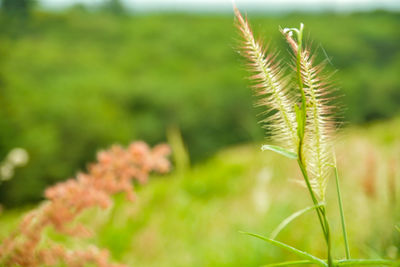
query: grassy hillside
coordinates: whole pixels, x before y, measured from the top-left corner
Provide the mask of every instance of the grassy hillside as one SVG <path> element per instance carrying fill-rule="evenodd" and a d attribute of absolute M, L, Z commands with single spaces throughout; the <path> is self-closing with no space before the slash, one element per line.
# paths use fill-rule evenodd
<path fill-rule="evenodd" d="M 250 144 L 225 149 L 210 159 L 180 175 L 175 172 L 163 177 L 153 177 L 147 185 L 137 188 L 137 202 L 128 204 L 122 196 L 117 197 L 115 206 L 105 213 L 99 210 L 86 213 L 81 220 L 87 223 L 96 232 L 98 237 L 87 241 L 110 249 L 115 260 L 127 263 L 132 266 L 256 266 L 286 259 L 297 259 L 292 255 L 259 240 L 240 234 L 240 230 L 255 232 L 268 236 L 283 218 L 311 203 L 305 189 L 294 180 L 302 178 L 296 164 L 279 155 L 259 151 L 259 145 Z M 338 139 L 337 153 L 343 193 L 345 213 L 348 225 L 352 257 L 376 257 L 394 258 L 399 256 L 400 236 L 393 226 L 399 223 L 400 156 L 400 119 L 394 121 L 344 130 Z M 323 257 L 324 247 L 315 213 L 308 213 L 299 218 L 279 235 L 278 239 L 307 251 Z M 333 222 L 334 255 L 338 258 L 345 256 L 341 237 L 334 183 L 330 183 L 328 189 L 328 216 Z M 0 217 L 0 240 L 13 228 L 20 215 L 20 211 L 5 211 Z M 78 248 L 86 245 L 75 240 L 58 237 L 68 246 Z"/>
<path fill-rule="evenodd" d="M 236 54 L 237 35 L 231 15 L 186 15 L 180 14 L 129 16 L 118 17 L 100 13 L 88 13 L 78 10 L 62 13 L 36 13 L 29 19 L 23 20 L 1 16 L 0 34 L 0 159 L 15 147 L 23 147 L 29 152 L 31 160 L 28 166 L 17 171 L 14 179 L 0 186 L 0 202 L 12 205 L 40 199 L 43 187 L 71 176 L 93 158 L 96 150 L 116 142 L 125 144 L 132 140 L 141 139 L 153 144 L 165 140 L 166 128 L 179 127 L 187 143 L 192 159 L 197 161 L 206 159 L 225 146 L 241 143 L 262 140 L 264 135 L 257 122 L 255 114 L 262 112 L 251 108 L 253 102 L 240 56 Z M 321 14 L 317 15 L 301 14 L 270 18 L 252 15 L 251 20 L 258 36 L 271 40 L 271 47 L 283 48 L 282 55 L 288 50 L 278 31 L 279 26 L 296 26 L 303 21 L 306 26 L 306 37 L 310 39 L 322 61 L 329 55 L 328 67 L 339 70 L 336 76 L 345 120 L 358 123 L 373 119 L 390 117 L 399 112 L 400 56 L 399 13 L 376 12 L 372 13 L 347 15 Z"/>

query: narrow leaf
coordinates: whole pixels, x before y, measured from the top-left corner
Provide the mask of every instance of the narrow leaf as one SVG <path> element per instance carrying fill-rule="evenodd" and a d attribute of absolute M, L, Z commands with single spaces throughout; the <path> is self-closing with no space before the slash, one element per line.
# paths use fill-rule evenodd
<path fill-rule="evenodd" d="M 290 261 L 278 263 L 276 263 L 264 265 L 261 267 L 275 267 L 282 266 L 299 265 L 308 264 L 312 264 L 312 261 L 306 260 L 300 260 L 298 261 Z"/>
<path fill-rule="evenodd" d="M 322 204 L 318 204 L 320 205 L 312 206 L 308 207 L 303 209 L 296 212 L 295 212 L 281 222 L 275 229 L 272 233 L 270 237 L 271 239 L 275 239 L 280 232 L 290 223 L 295 219 L 305 213 L 312 210 L 320 207 L 324 205 Z"/>
<path fill-rule="evenodd" d="M 342 229 L 343 237 L 345 245 L 346 259 L 350 259 L 350 253 L 348 240 L 346 227 L 344 213 L 343 208 L 343 204 L 341 194 L 339 179 L 338 172 L 336 165 L 336 158 L 334 154 L 333 158 L 335 167 L 334 167 L 336 182 L 336 189 L 337 191 L 339 208 L 341 220 Z"/>
<path fill-rule="evenodd" d="M 247 232 L 241 232 L 241 233 L 255 237 L 265 241 L 275 246 L 282 248 L 295 254 L 302 258 L 310 260 L 312 262 L 321 266 L 328 266 L 324 261 L 306 252 L 297 249 L 284 243 L 256 234 Z"/>
<path fill-rule="evenodd" d="M 296 159 L 298 158 L 296 153 L 290 151 L 284 148 L 278 146 L 270 145 L 263 145 L 261 148 L 262 151 L 269 150 L 277 153 L 287 157 L 291 159 Z"/>
<path fill-rule="evenodd" d="M 336 266 L 349 266 L 368 265 L 377 265 L 396 266 L 400 266 L 400 262 L 396 262 L 391 260 L 377 259 L 352 259 L 350 260 L 340 260 L 335 263 Z"/>

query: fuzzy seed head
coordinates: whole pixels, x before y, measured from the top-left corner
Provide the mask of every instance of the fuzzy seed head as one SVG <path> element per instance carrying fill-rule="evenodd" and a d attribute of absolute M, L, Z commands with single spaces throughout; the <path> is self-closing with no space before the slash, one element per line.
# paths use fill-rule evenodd
<path fill-rule="evenodd" d="M 305 95 L 307 103 L 307 116 L 305 132 L 304 143 L 302 150 L 303 159 L 314 191 L 321 200 L 325 200 L 325 194 L 328 178 L 331 173 L 333 163 L 333 144 L 334 122 L 332 114 L 332 107 L 330 104 L 331 100 L 329 96 L 332 91 L 332 88 L 326 77 L 322 74 L 324 65 L 314 65 L 314 59 L 307 48 L 301 51 L 300 62 L 301 77 L 303 82 Z M 298 52 L 297 45 L 293 45 L 295 42 L 290 35 L 282 31 L 296 56 Z"/>
<path fill-rule="evenodd" d="M 295 102 L 296 96 L 289 91 L 290 79 L 284 76 L 284 71 L 279 63 L 275 63 L 275 56 L 271 54 L 266 54 L 266 49 L 255 39 L 247 19 L 244 19 L 236 7 L 235 12 L 237 20 L 237 26 L 240 31 L 242 38 L 242 45 L 241 49 L 245 58 L 247 59 L 249 68 L 253 74 L 250 78 L 254 81 L 254 87 L 257 94 L 260 98 L 259 105 L 266 107 L 266 112 L 269 116 L 263 121 L 270 132 L 273 139 L 279 142 L 288 149 L 295 152 L 298 144 L 296 117 L 293 107 Z"/>

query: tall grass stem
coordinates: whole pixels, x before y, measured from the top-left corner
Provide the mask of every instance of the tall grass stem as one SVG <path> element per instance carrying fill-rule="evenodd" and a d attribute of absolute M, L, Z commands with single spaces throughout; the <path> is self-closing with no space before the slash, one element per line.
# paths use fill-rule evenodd
<path fill-rule="evenodd" d="M 300 159 L 299 158 L 298 163 L 302 173 L 311 197 L 313 202 L 315 206 L 319 205 L 318 201 L 312 189 L 307 173 L 305 167 Z M 326 234 L 325 225 L 322 216 L 320 208 L 317 208 L 316 210 L 319 220 L 321 227 L 325 238 L 326 240 Z"/>
<path fill-rule="evenodd" d="M 325 239 L 327 246 L 328 265 L 329 267 L 333 266 L 333 263 L 331 251 L 331 244 L 330 233 L 329 224 L 326 216 L 325 205 L 325 203 L 323 206 L 316 209 L 316 210 L 319 220 Z M 308 189 L 312 199 L 314 203 L 314 205 L 318 205 L 318 202 L 316 197 L 312 189 L 305 167 L 301 159 L 300 154 L 299 156 L 298 163 L 301 170 Z"/>
<path fill-rule="evenodd" d="M 305 25 L 301 24 L 299 30 L 294 30 L 297 34 L 297 56 L 296 60 L 297 80 L 298 84 L 301 94 L 301 120 L 302 122 L 300 126 L 303 128 L 298 131 L 299 136 L 298 157 L 298 163 L 301 170 L 310 194 L 315 206 L 318 206 L 318 201 L 315 195 L 310 182 L 304 162 L 303 153 L 302 153 L 304 142 L 304 135 L 306 122 L 306 118 L 307 110 L 306 111 L 307 103 L 303 85 L 301 66 L 302 46 L 302 39 L 304 26 Z M 316 209 L 321 226 L 325 239 L 327 246 L 328 267 L 333 266 L 333 262 L 331 252 L 331 242 L 329 224 L 326 216 L 325 205 L 321 207 Z"/>
<path fill-rule="evenodd" d="M 337 167 L 335 162 L 334 170 L 335 174 L 336 182 L 336 188 L 338 197 L 338 201 L 340 213 L 341 221 L 343 236 L 344 241 L 345 245 L 346 259 L 350 259 L 350 253 L 348 241 L 346 226 L 345 221 L 343 208 L 343 204 L 341 194 L 339 179 Z"/>

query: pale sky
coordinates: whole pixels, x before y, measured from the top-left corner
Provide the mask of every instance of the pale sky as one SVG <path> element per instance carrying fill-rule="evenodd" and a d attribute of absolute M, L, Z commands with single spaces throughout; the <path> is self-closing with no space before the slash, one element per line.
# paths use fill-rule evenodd
<path fill-rule="evenodd" d="M 345 11 L 378 9 L 395 10 L 400 10 L 400 0 L 234 0 L 238 7 L 253 10 L 289 11 L 296 10 L 320 10 Z M 232 11 L 232 0 L 121 0 L 126 6 L 139 11 L 168 10 L 205 11 Z M 39 0 L 45 7 L 60 8 L 68 6 L 77 3 L 82 3 L 95 5 L 104 2 L 101 0 Z"/>

